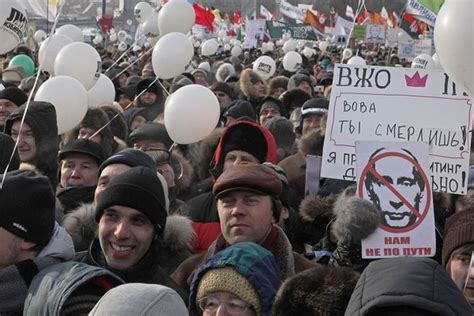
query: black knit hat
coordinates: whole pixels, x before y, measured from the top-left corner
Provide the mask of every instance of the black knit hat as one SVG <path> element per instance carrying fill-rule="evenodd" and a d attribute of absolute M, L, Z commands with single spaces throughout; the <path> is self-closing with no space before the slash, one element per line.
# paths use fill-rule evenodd
<path fill-rule="evenodd" d="M 155 172 L 145 167 L 135 167 L 117 176 L 112 180 L 107 188 L 100 194 L 95 211 L 95 219 L 98 223 L 106 208 L 116 205 L 129 207 L 138 210 L 147 216 L 155 228 L 158 235 L 161 235 L 165 227 L 167 215 L 166 202 L 166 194 L 162 183 Z"/>
<path fill-rule="evenodd" d="M 131 167 L 143 166 L 148 168 L 151 170 L 155 170 L 155 164 L 152 158 L 151 158 L 144 152 L 139 150 L 133 149 L 125 149 L 117 153 L 107 159 L 100 165 L 98 174 L 100 175 L 105 168 L 109 165 L 114 164 L 123 164 L 127 165 Z"/>
<path fill-rule="evenodd" d="M 442 263 L 445 267 L 453 251 L 462 246 L 470 243 L 474 243 L 474 208 L 469 208 L 451 216 L 447 219 L 444 231 L 444 238 L 442 250 Z"/>
<path fill-rule="evenodd" d="M 150 78 L 146 78 L 138 82 L 136 92 L 137 96 L 140 93 L 145 90 L 145 91 L 155 93 L 157 96 L 159 93 L 159 89 L 155 82 L 153 85 L 152 83 L 154 79 Z M 151 87 L 150 85 L 151 83 Z"/>
<path fill-rule="evenodd" d="M 269 96 L 264 99 L 258 109 L 258 114 L 260 115 L 263 110 L 269 108 L 273 108 L 279 111 L 280 115 L 286 117 L 287 117 L 287 113 L 285 108 L 280 100 L 274 98 Z"/>
<path fill-rule="evenodd" d="M 310 114 L 317 114 L 322 115 L 328 112 L 329 102 L 327 99 L 323 98 L 312 98 L 304 103 L 302 107 L 302 119 L 306 116 Z"/>
<path fill-rule="evenodd" d="M 105 156 L 103 151 L 101 145 L 88 139 L 77 139 L 71 141 L 65 145 L 59 154 L 59 160 L 62 160 L 68 156 L 68 155 L 77 153 L 82 154 L 89 156 L 93 158 L 97 161 L 99 165 L 105 160 Z"/>
<path fill-rule="evenodd" d="M 37 244 L 44 247 L 49 241 L 53 234 L 55 222 L 55 196 L 48 178 L 31 171 L 22 170 L 18 170 L 7 173 L 3 187 L 0 191 L 0 227 L 19 237 Z"/>
<path fill-rule="evenodd" d="M 20 106 L 26 102 L 28 98 L 27 94 L 22 90 L 18 88 L 14 87 L 8 87 L 0 91 L 0 99 L 5 99 L 10 101 L 15 104 L 15 105 Z"/>
<path fill-rule="evenodd" d="M 248 117 L 252 119 L 255 119 L 255 112 L 252 105 L 247 101 L 239 99 L 232 101 L 225 111 L 223 115 L 223 117 L 225 117 L 229 116 L 235 119 L 237 119 L 243 117 Z"/>
<path fill-rule="evenodd" d="M 4 133 L 0 132 L 0 174 L 5 172 L 6 167 L 10 159 L 15 144 L 12 138 L 8 135 Z M 10 164 L 9 170 L 11 171 L 19 169 L 20 161 L 19 155 L 17 149 Z"/>
<path fill-rule="evenodd" d="M 128 141 L 132 144 L 140 140 L 150 140 L 160 142 L 162 142 L 168 150 L 172 146 L 173 142 L 170 137 L 168 133 L 164 124 L 153 122 L 149 122 L 151 123 L 147 123 L 136 129 L 129 135 Z"/>
<path fill-rule="evenodd" d="M 219 82 L 219 81 L 215 83 L 210 87 L 210 89 L 211 91 L 216 92 L 216 91 L 225 93 L 227 95 L 232 99 L 234 99 L 234 92 L 232 88 L 229 84 L 223 82 Z"/>

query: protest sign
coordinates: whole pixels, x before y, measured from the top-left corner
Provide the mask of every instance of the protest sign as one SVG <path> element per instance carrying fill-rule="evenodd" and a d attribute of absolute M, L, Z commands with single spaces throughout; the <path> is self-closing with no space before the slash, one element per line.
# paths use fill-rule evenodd
<path fill-rule="evenodd" d="M 314 40 L 318 40 L 314 32 L 312 27 L 308 25 L 293 25 L 279 22 L 271 21 L 266 21 L 266 25 L 271 38 L 274 39 L 281 39 L 283 34 L 286 32 L 291 32 L 291 36 L 293 39 Z"/>
<path fill-rule="evenodd" d="M 265 28 L 265 20 L 261 19 L 256 19 L 258 20 L 248 20 L 246 23 L 246 36 L 243 45 L 244 48 L 253 48 L 257 47 L 258 41 L 263 39 L 264 32 Z"/>
<path fill-rule="evenodd" d="M 352 29 L 354 25 L 354 22 L 347 20 L 339 16 L 338 15 L 335 26 L 334 33 L 333 35 L 344 35 L 348 36 L 351 32 Z"/>
<path fill-rule="evenodd" d="M 294 19 L 299 22 L 303 22 L 305 19 L 306 15 L 306 11 L 304 8 L 300 8 L 289 3 L 284 0 L 281 0 L 279 8 L 281 14 L 289 18 Z"/>
<path fill-rule="evenodd" d="M 374 203 L 381 212 L 381 222 L 377 230 L 367 238 L 362 241 L 362 258 L 377 258 L 407 256 L 434 256 L 436 249 L 435 229 L 431 187 L 429 177 L 429 160 L 428 156 L 429 146 L 423 143 L 363 142 L 356 142 L 358 179 L 357 192 L 359 196 Z"/>
<path fill-rule="evenodd" d="M 469 132 L 471 124 L 472 104 L 470 99 L 442 72 L 431 70 L 388 67 L 337 65 L 334 75 L 323 154 L 322 177 L 341 179 L 354 181 L 356 177 L 355 162 L 355 141 L 386 141 L 426 143 L 430 145 L 430 171 L 433 191 L 460 194 L 466 194 L 471 136 Z"/>
<path fill-rule="evenodd" d="M 355 25 L 354 28 L 352 36 L 354 38 L 357 40 L 363 41 L 365 39 L 366 27 L 365 25 Z"/>
<path fill-rule="evenodd" d="M 384 44 L 385 42 L 385 26 L 383 25 L 368 24 L 366 27 L 365 40 L 366 43 L 380 44 Z"/>
<path fill-rule="evenodd" d="M 309 153 L 306 157 L 306 165 L 305 188 L 305 196 L 312 195 L 316 195 L 319 191 L 320 174 L 322 158 L 321 156 L 309 155 Z"/>
<path fill-rule="evenodd" d="M 439 0 L 435 0 L 440 4 L 432 8 L 430 6 L 425 0 L 409 0 L 406 6 L 405 11 L 412 15 L 417 19 L 433 27 L 435 26 L 437 13 L 437 8 L 439 11 L 439 7 L 443 1 Z"/>

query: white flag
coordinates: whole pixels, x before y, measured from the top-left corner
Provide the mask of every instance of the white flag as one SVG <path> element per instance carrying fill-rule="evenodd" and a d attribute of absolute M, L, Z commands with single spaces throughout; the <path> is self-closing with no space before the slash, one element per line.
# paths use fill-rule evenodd
<path fill-rule="evenodd" d="M 346 16 L 352 19 L 353 20 L 355 20 L 355 17 L 354 12 L 351 6 L 347 5 L 346 8 Z"/>
<path fill-rule="evenodd" d="M 261 5 L 260 8 L 260 16 L 265 18 L 265 20 L 271 20 L 273 19 L 273 15 L 272 14 L 268 9 L 263 6 L 265 5 Z"/>

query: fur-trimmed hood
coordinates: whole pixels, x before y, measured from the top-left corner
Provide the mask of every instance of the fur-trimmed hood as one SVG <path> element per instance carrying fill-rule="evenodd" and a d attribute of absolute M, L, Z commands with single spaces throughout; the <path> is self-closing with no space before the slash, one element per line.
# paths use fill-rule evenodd
<path fill-rule="evenodd" d="M 265 85 L 265 83 L 261 77 L 254 71 L 251 69 L 246 69 L 241 73 L 240 78 L 240 89 L 244 96 L 248 98 L 248 99 L 252 99 L 256 98 L 252 95 L 251 90 L 252 92 L 252 86 L 256 83 L 260 81 L 261 82 Z"/>
<path fill-rule="evenodd" d="M 183 193 L 188 191 L 194 179 L 194 169 L 192 164 L 177 150 L 173 150 L 171 154 L 171 162 L 178 162 L 181 173 L 175 175 L 175 191 L 177 196 L 179 196 Z"/>
<path fill-rule="evenodd" d="M 294 90 L 289 90 L 282 95 L 282 102 L 285 107 L 287 111 L 287 113 L 291 113 L 295 108 L 302 107 L 302 105 L 308 100 L 312 97 L 305 92 L 299 89 L 292 89 Z"/>
<path fill-rule="evenodd" d="M 303 220 L 308 222 L 321 221 L 329 222 L 333 217 L 333 207 L 336 200 L 336 196 L 332 195 L 322 197 L 311 195 L 305 198 L 301 203 L 299 209 L 300 214 Z"/>
<path fill-rule="evenodd" d="M 212 160 L 214 153 L 217 148 L 221 136 L 222 136 L 224 129 L 222 128 L 215 128 L 208 136 L 198 143 L 192 145 L 190 152 L 188 150 L 190 162 L 196 171 L 196 175 L 198 180 L 202 180 L 208 178 L 210 174 L 209 173 L 210 164 Z"/>
<path fill-rule="evenodd" d="M 77 252 L 87 250 L 89 246 L 97 234 L 97 224 L 95 221 L 95 206 L 94 202 L 89 204 L 83 204 L 78 208 L 65 216 L 62 225 L 71 236 Z M 160 246 L 165 247 L 173 251 L 181 250 L 189 245 L 194 237 L 194 232 L 192 226 L 192 221 L 187 217 L 175 214 L 167 217 L 165 228 L 162 238 L 160 242 Z"/>
<path fill-rule="evenodd" d="M 307 154 L 321 156 L 324 144 L 325 130 L 321 128 L 311 131 L 300 139 L 299 146 L 299 150 L 306 156 Z"/>

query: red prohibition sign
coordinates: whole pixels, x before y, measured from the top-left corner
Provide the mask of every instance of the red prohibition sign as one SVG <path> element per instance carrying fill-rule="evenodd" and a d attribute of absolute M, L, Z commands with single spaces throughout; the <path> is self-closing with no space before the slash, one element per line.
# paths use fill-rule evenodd
<path fill-rule="evenodd" d="M 368 162 L 361 175 L 358 186 L 358 192 L 359 196 L 365 198 L 363 193 L 364 182 L 366 177 L 369 172 L 374 176 L 396 196 L 400 199 L 400 201 L 410 209 L 417 217 L 417 219 L 413 225 L 399 229 L 386 226 L 381 224 L 380 228 L 386 231 L 394 233 L 405 233 L 414 229 L 423 222 L 429 210 L 431 202 L 431 189 L 426 174 L 417 161 L 408 155 L 398 152 L 385 152 L 376 156 Z M 404 197 L 382 176 L 371 166 L 378 161 L 388 157 L 396 157 L 404 159 L 413 164 L 420 174 L 425 182 L 426 196 L 426 201 L 424 209 L 421 213 Z"/>

